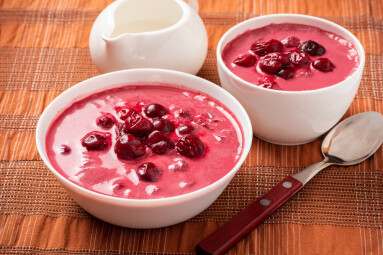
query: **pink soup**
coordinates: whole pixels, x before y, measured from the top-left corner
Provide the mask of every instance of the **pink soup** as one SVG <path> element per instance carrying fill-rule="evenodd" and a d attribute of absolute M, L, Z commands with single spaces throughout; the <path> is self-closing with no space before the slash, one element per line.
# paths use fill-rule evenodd
<path fill-rule="evenodd" d="M 277 90 L 292 91 L 314 90 L 330 86 L 338 83 L 344 80 L 356 70 L 359 64 L 359 56 L 353 44 L 342 37 L 333 33 L 312 26 L 297 24 L 284 23 L 282 24 L 272 24 L 256 29 L 247 31 L 237 37 L 228 43 L 223 50 L 222 55 L 223 60 L 227 67 L 237 76 L 255 85 Z"/>
<path fill-rule="evenodd" d="M 68 180 L 86 189 L 99 193 L 116 197 L 135 199 L 150 199 L 176 196 L 198 190 L 215 182 L 228 173 L 236 164 L 242 152 L 243 138 L 241 128 L 232 113 L 221 103 L 202 93 L 176 88 L 169 85 L 159 84 L 147 86 L 132 86 L 100 92 L 89 96 L 74 103 L 61 112 L 53 122 L 46 136 L 46 146 L 49 159 L 55 169 Z"/>

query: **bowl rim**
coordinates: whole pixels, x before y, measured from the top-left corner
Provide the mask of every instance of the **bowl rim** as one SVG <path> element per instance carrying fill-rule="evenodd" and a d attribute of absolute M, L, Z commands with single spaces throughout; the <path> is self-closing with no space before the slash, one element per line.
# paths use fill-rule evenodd
<path fill-rule="evenodd" d="M 349 80 L 354 79 L 359 72 L 363 72 L 364 67 L 365 63 L 365 52 L 363 47 L 358 38 L 347 29 L 331 21 L 321 18 L 313 16 L 308 15 L 296 14 L 271 14 L 267 15 L 264 15 L 245 20 L 228 29 L 220 39 L 216 51 L 216 55 L 218 67 L 221 67 L 223 71 L 233 79 L 249 88 L 266 92 L 271 93 L 290 96 L 295 95 L 302 95 L 319 93 L 324 92 L 328 90 L 332 90 L 334 87 L 338 87 L 348 83 Z M 241 78 L 233 73 L 229 69 L 223 61 L 222 57 L 222 53 L 223 49 L 227 44 L 223 45 L 223 41 L 225 41 L 229 36 L 233 34 L 236 36 L 238 36 L 243 33 L 237 33 L 236 30 L 242 27 L 255 22 L 266 19 L 271 19 L 275 18 L 275 20 L 271 20 L 268 24 L 275 23 L 286 23 L 284 22 L 278 22 L 277 18 L 281 18 L 282 17 L 291 17 L 289 18 L 300 17 L 305 19 L 312 20 L 329 25 L 345 33 L 353 40 L 352 42 L 358 52 L 360 59 L 359 66 L 354 70 L 352 74 L 348 76 L 345 80 L 329 86 L 313 90 L 291 91 L 269 89 L 257 86 Z M 301 23 L 292 21 L 288 23 L 303 24 Z M 255 27 L 252 29 L 261 28 L 259 27 Z"/>
<path fill-rule="evenodd" d="M 122 70 L 103 74 L 87 79 L 67 89 L 53 100 L 46 108 L 41 115 L 37 124 L 35 137 L 38 152 L 44 163 L 55 176 L 64 188 L 68 185 L 71 189 L 81 193 L 84 196 L 91 197 L 97 200 L 101 200 L 106 203 L 130 206 L 145 207 L 162 206 L 180 203 L 198 198 L 205 195 L 211 191 L 217 189 L 221 186 L 230 181 L 238 171 L 245 160 L 250 150 L 253 137 L 251 121 L 247 113 L 243 107 L 235 97 L 221 87 L 203 78 L 186 73 L 171 70 L 151 68 L 138 68 L 136 69 Z M 154 75 L 158 75 L 185 76 L 190 79 L 200 83 L 204 83 L 208 86 L 214 86 L 214 90 L 219 90 L 234 103 L 244 118 L 243 122 L 236 118 L 241 127 L 243 138 L 242 154 L 233 168 L 218 180 L 211 184 L 200 189 L 187 193 L 175 196 L 162 198 L 150 199 L 134 199 L 115 197 L 91 191 L 72 182 L 60 174 L 51 164 L 46 152 L 45 143 L 45 134 L 42 130 L 42 122 L 47 118 L 46 116 L 58 102 L 59 98 L 68 97 L 72 91 L 76 91 L 79 87 L 86 86 L 91 86 L 100 79 L 106 79 L 110 77 L 132 73 L 141 73 L 145 78 L 148 72 Z M 123 83 L 111 83 L 100 90 L 93 91 L 92 93 L 110 89 L 115 88 L 123 87 Z M 72 99 L 72 103 L 76 100 L 81 100 L 86 93 L 82 93 L 75 96 L 70 96 Z M 200 90 L 194 89 L 195 90 L 207 94 L 224 105 L 218 98 Z M 60 110 L 64 109 L 69 105 L 60 106 Z M 184 84 L 176 84 L 186 88 L 193 89 L 185 86 Z M 136 81 L 131 84 L 138 83 L 142 82 Z M 233 115 L 237 116 L 227 107 Z M 54 119 L 49 120 L 50 125 Z M 166 83 L 164 80 L 158 83 Z M 244 130 L 246 126 L 248 131 Z"/>

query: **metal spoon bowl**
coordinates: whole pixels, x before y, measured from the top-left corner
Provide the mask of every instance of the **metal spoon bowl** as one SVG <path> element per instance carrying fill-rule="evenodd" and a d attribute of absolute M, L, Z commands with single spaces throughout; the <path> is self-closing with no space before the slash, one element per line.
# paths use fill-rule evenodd
<path fill-rule="evenodd" d="M 346 119 L 329 132 L 323 141 L 322 146 L 322 154 L 328 158 L 335 157 L 343 162 L 337 162 L 334 164 L 343 165 L 351 165 L 359 163 L 372 155 L 380 146 L 383 140 L 383 118 L 381 114 L 376 112 L 367 112 L 355 115 Z M 351 140 L 355 146 L 350 146 Z"/>
<path fill-rule="evenodd" d="M 197 254 L 223 254 L 231 248 L 239 241 L 270 216 L 300 190 L 312 178 L 323 169 L 333 164 L 345 166 L 352 165 L 362 162 L 373 154 L 381 145 L 383 141 L 383 115 L 377 112 L 366 112 L 355 115 L 344 120 L 329 132 L 322 143 L 322 148 L 323 160 L 308 167 L 296 174 L 285 178 L 273 188 L 238 214 L 225 224 L 209 236 L 200 242 L 196 247 Z"/>
<path fill-rule="evenodd" d="M 304 169 L 300 172 L 292 176 L 304 185 L 321 170 L 330 165 L 338 165 L 347 166 L 359 163 L 371 156 L 379 148 L 383 141 L 383 115 L 377 112 L 365 112 L 349 117 L 341 122 L 327 134 L 322 143 L 322 147 L 321 148 L 324 159 L 320 162 L 314 164 Z"/>

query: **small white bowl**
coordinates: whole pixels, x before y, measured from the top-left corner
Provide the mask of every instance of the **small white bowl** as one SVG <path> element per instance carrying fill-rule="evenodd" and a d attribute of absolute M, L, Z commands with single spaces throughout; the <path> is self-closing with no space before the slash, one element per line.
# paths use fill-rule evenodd
<path fill-rule="evenodd" d="M 175 224 L 187 220 L 205 210 L 222 192 L 236 173 L 245 159 L 250 149 L 252 141 L 252 129 L 250 120 L 245 110 L 236 99 L 222 88 L 204 79 L 184 73 L 174 71 L 154 69 L 134 69 L 109 73 L 86 80 L 72 87 L 57 97 L 45 110 L 39 120 L 36 131 L 36 140 L 39 153 L 44 162 L 69 194 L 78 204 L 91 214 L 98 218 L 110 223 L 121 226 L 135 228 L 157 228 Z M 168 198 L 140 200 L 113 197 L 93 192 L 77 185 L 60 175 L 52 166 L 48 158 L 45 146 L 46 134 L 55 116 L 62 110 L 78 99 L 96 92 L 119 87 L 142 82 L 175 84 L 192 90 L 199 91 L 209 95 L 224 104 L 236 117 L 243 131 L 244 141 L 242 154 L 236 165 L 223 177 L 209 186 L 187 194 Z"/>
<path fill-rule="evenodd" d="M 344 28 L 332 22 L 311 16 L 292 14 L 275 14 L 253 18 L 238 24 L 227 31 L 220 40 L 217 49 L 217 59 L 219 76 L 222 86 L 239 100 L 249 114 L 253 127 L 254 135 L 268 142 L 285 145 L 294 145 L 310 142 L 326 132 L 341 119 L 353 100 L 359 86 L 365 62 L 365 55 L 363 47 L 357 38 L 350 32 Z M 360 57 L 360 64 L 353 74 L 337 84 L 317 90 L 301 91 L 282 91 L 263 88 L 252 84 L 238 77 L 229 70 L 223 61 L 221 54 L 226 44 L 245 31 L 262 27 L 273 23 L 292 23 L 309 25 L 338 34 L 353 43 Z"/>

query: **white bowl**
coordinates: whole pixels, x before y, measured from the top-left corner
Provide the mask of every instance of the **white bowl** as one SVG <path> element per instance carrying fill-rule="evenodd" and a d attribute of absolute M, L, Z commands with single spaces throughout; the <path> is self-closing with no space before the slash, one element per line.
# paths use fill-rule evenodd
<path fill-rule="evenodd" d="M 227 31 L 220 40 L 217 49 L 217 61 L 220 80 L 223 87 L 238 99 L 248 112 L 253 126 L 254 135 L 268 142 L 285 145 L 303 144 L 314 140 L 327 131 L 338 122 L 350 106 L 359 86 L 365 62 L 365 54 L 362 46 L 358 39 L 350 32 L 341 26 L 326 20 L 310 16 L 293 14 L 273 14 L 250 19 L 238 24 Z M 358 52 L 360 59 L 360 64 L 353 74 L 337 84 L 321 89 L 305 91 L 282 91 L 263 88 L 252 84 L 238 77 L 229 70 L 223 61 L 221 54 L 226 44 L 245 31 L 262 27 L 272 23 L 294 23 L 314 26 L 337 34 L 352 42 Z"/>
<path fill-rule="evenodd" d="M 46 108 L 39 120 L 36 131 L 36 140 L 39 153 L 44 162 L 73 199 L 82 207 L 92 215 L 107 222 L 121 226 L 135 228 L 156 228 L 175 224 L 186 220 L 198 214 L 207 208 L 222 192 L 236 173 L 248 154 L 252 141 L 252 130 L 250 120 L 245 110 L 237 100 L 222 88 L 204 79 L 184 73 L 174 71 L 154 69 L 135 69 L 109 73 L 86 80 L 74 86 L 61 94 Z M 96 193 L 81 187 L 66 179 L 53 168 L 47 156 L 45 145 L 46 133 L 57 113 L 78 99 L 93 93 L 107 89 L 120 87 L 128 83 L 134 84 L 138 82 L 150 82 L 174 84 L 190 89 L 203 92 L 218 100 L 228 108 L 236 117 L 243 131 L 244 141 L 242 154 L 236 165 L 223 177 L 214 183 L 206 187 L 190 193 L 174 197 L 144 200 L 119 198 Z"/>

